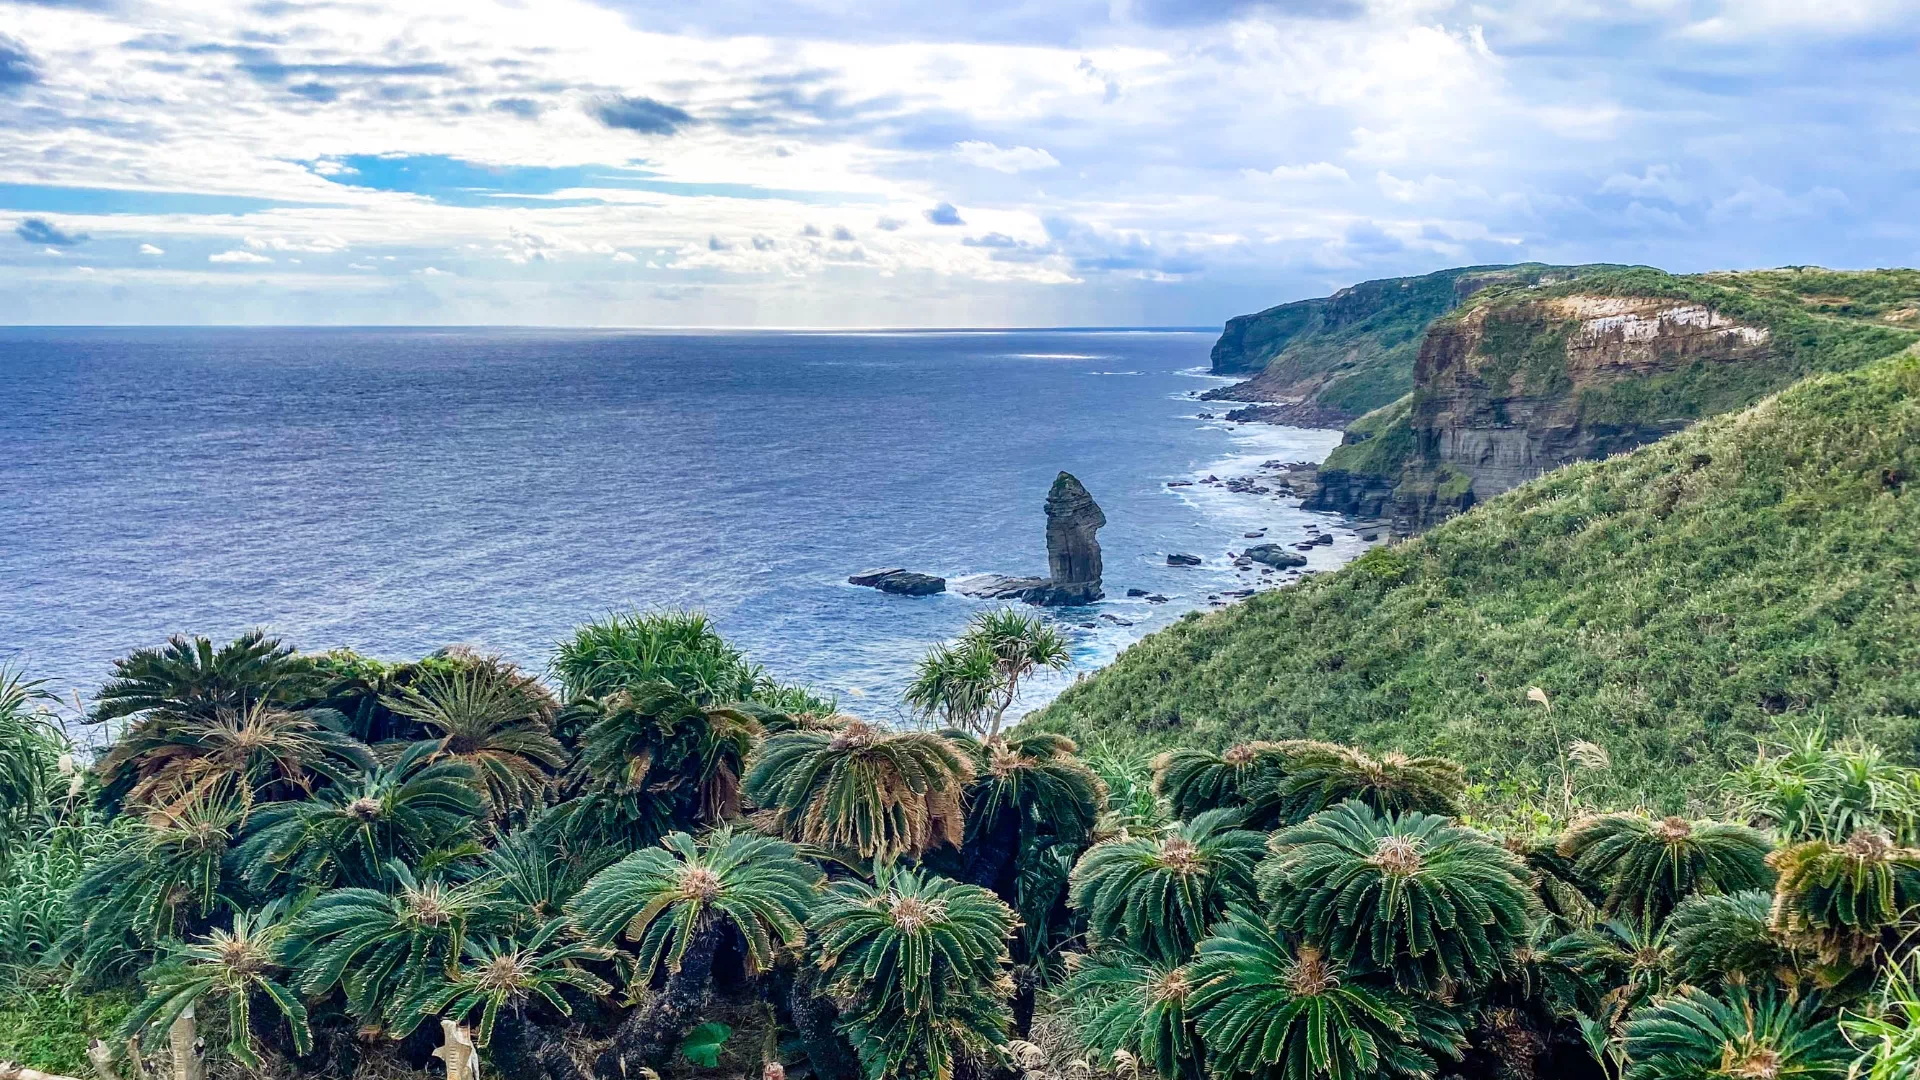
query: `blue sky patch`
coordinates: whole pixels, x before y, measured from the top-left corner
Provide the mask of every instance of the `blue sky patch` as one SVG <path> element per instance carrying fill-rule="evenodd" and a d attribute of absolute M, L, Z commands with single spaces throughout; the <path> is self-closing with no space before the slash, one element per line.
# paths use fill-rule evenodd
<path fill-rule="evenodd" d="M 0 210 L 72 214 L 162 214 L 241 215 L 272 209 L 326 205 L 213 193 L 144 190 L 9 183 L 0 183 Z"/>
<path fill-rule="evenodd" d="M 626 166 L 597 165 L 581 166 L 490 165 L 445 155 L 346 155 L 303 164 L 330 182 L 360 189 L 421 195 L 444 205 L 469 207 L 590 205 L 603 201 L 589 198 L 554 199 L 542 198 L 562 191 L 639 190 L 680 196 L 775 200 L 828 205 L 875 201 L 871 197 L 849 193 L 778 189 L 738 183 L 699 183 L 663 180 L 648 170 Z"/>

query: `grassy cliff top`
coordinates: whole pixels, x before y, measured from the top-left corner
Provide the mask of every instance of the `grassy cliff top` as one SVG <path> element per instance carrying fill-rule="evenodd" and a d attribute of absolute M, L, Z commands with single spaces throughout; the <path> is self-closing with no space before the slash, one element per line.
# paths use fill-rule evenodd
<path fill-rule="evenodd" d="M 1900 350 L 1920 335 L 1920 270 L 1834 271 L 1805 267 L 1679 276 L 1646 267 L 1586 269 L 1576 278 L 1548 285 L 1506 284 L 1490 286 L 1433 323 L 1442 325 L 1474 317 L 1484 319 L 1485 338 L 1480 347 L 1492 364 L 1513 363 L 1525 356 L 1538 363 L 1538 345 L 1554 335 L 1555 324 L 1540 316 L 1539 301 L 1575 296 L 1648 297 L 1704 305 L 1731 319 L 1770 331 L 1772 346 L 1764 358 L 1728 365 L 1691 365 L 1665 374 L 1582 390 L 1581 414 L 1592 422 L 1625 425 L 1709 416 L 1745 406 L 1810 374 L 1850 370 Z M 1337 448 L 1323 464 L 1322 470 L 1395 477 L 1412 449 L 1410 398 L 1388 405 L 1348 427 L 1350 432 L 1368 437 Z"/>
<path fill-rule="evenodd" d="M 1817 375 L 1775 396 L 1624 456 L 1555 471 L 1403 545 L 1375 550 L 1348 567 L 1207 616 L 1194 615 L 1130 648 L 1111 666 L 1072 688 L 1028 723 L 1128 749 L 1225 745 L 1256 738 L 1310 737 L 1455 756 L 1483 777 L 1535 785 L 1558 775 L 1559 756 L 1576 737 L 1605 747 L 1613 764 L 1587 781 L 1608 786 L 1608 801 L 1677 806 L 1728 763 L 1751 756 L 1755 738 L 1811 721 L 1862 730 L 1908 760 L 1920 759 L 1920 352 L 1912 349 L 1846 374 Z M 1877 291 L 1847 302 L 1897 308 Z M 1536 685 L 1555 703 L 1551 713 L 1527 696 Z M 1784 295 L 1807 297 L 1787 280 Z"/>

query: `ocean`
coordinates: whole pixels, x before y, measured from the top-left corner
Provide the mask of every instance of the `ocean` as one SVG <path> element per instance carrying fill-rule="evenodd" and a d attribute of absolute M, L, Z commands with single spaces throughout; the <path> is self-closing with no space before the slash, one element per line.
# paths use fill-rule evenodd
<path fill-rule="evenodd" d="M 1073 641 L 1074 668 L 1036 683 L 1021 704 L 1030 709 L 1149 632 L 1249 581 L 1225 557 L 1262 526 L 1278 541 L 1338 522 L 1298 510 L 1296 501 L 1167 481 L 1248 474 L 1264 459 L 1320 460 L 1339 433 L 1221 422 L 1191 396 L 1224 381 L 1204 375 L 1213 333 L 1099 331 L 783 333 L 534 330 L 0 328 L 0 374 L 9 408 L 0 432 L 0 663 L 83 699 L 108 676 L 113 658 L 184 631 L 222 639 L 261 625 L 308 651 L 344 645 L 383 658 L 414 657 L 453 643 L 499 653 L 538 670 L 569 627 L 614 609 L 700 608 L 773 676 L 838 696 L 847 711 L 896 722 L 915 659 L 988 605 L 954 594 L 905 599 L 846 584 L 849 573 L 884 565 L 943 575 L 1046 572 L 1042 499 L 1058 470 L 1077 474 L 1104 510 L 1105 602 L 1052 613 Z M 1336 543 L 1309 553 L 1312 569 L 1331 569 L 1364 549 L 1349 530 L 1335 528 Z M 1200 568 L 1168 568 L 1171 550 L 1205 556 Z M 1124 595 L 1131 586 L 1170 597 L 1163 605 Z"/>

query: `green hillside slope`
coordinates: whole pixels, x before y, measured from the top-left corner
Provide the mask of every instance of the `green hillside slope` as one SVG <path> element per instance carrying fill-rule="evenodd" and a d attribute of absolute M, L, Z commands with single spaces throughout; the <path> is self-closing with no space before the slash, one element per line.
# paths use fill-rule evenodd
<path fill-rule="evenodd" d="M 1558 754 L 1576 737 L 1606 748 L 1613 801 L 1678 805 L 1726 763 L 1751 755 L 1755 737 L 1816 720 L 1862 730 L 1907 759 L 1920 759 L 1920 354 L 1910 350 L 1847 374 L 1816 376 L 1740 412 L 1722 416 L 1629 454 L 1554 471 L 1406 543 L 1373 551 L 1347 568 L 1206 616 L 1194 616 L 1133 646 L 1108 668 L 1072 687 L 1030 724 L 1128 748 L 1226 745 L 1254 738 L 1311 737 L 1450 754 L 1484 777 L 1535 783 L 1558 774 Z M 1551 712 L 1527 697 L 1529 686 L 1543 687 L 1555 705 Z"/>

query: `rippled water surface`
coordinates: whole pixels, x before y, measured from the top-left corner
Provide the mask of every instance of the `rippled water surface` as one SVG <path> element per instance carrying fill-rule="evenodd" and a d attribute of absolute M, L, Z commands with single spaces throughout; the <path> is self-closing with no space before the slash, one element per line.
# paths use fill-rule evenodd
<path fill-rule="evenodd" d="M 340 645 L 399 658 L 462 642 L 538 665 L 569 626 L 615 607 L 700 607 L 776 676 L 837 693 L 854 710 L 893 717 L 913 660 L 931 643 L 954 635 L 981 604 L 952 594 L 909 600 L 846 585 L 847 574 L 877 564 L 954 576 L 977 571 L 1045 572 L 1042 500 L 1057 470 L 1075 472 L 1104 507 L 1108 603 L 1056 615 L 1074 636 L 1076 671 L 1090 670 L 1142 635 L 1237 584 L 1223 554 L 1259 525 L 1291 537 L 1309 520 L 1291 501 L 1164 485 L 1170 479 L 1247 471 L 1264 458 L 1320 459 L 1338 434 L 1198 420 L 1210 334 L 1118 332 L 755 334 L 560 331 L 0 329 L 0 369 L 9 409 L 0 430 L 0 658 L 64 691 L 97 687 L 113 657 L 181 630 L 221 635 L 264 624 L 308 650 Z M 1351 558 L 1359 543 L 1345 535 L 1310 556 L 1319 568 Z M 1172 549 L 1209 557 L 1198 571 L 1166 568 Z M 1172 596 L 1163 606 L 1123 597 L 1129 585 Z"/>

